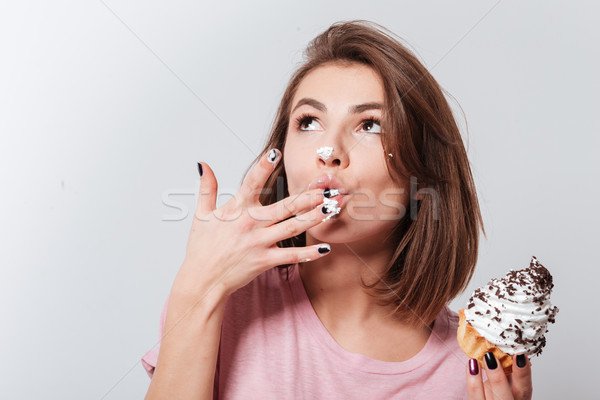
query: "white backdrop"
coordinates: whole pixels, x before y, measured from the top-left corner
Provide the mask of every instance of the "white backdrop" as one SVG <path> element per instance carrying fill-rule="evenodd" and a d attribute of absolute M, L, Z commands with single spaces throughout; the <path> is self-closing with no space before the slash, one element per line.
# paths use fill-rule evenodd
<path fill-rule="evenodd" d="M 104 0 L 3 2 L 0 6 L 0 176 L 1 187 L 0 262 L 0 397 L 15 399 L 142 399 L 150 381 L 138 359 L 157 342 L 159 313 L 184 254 L 191 216 L 167 205 L 177 203 L 192 209 L 198 187 L 196 160 L 206 160 L 216 172 L 222 192 L 236 193 L 243 172 L 262 146 L 287 80 L 308 41 L 337 20 L 364 18 L 382 24 L 406 40 L 449 94 L 467 141 L 489 238 L 483 241 L 477 271 L 467 291 L 451 305 L 459 309 L 474 288 L 512 268 L 525 267 L 533 254 L 552 271 L 556 284 L 552 302 L 561 308 L 542 357 L 534 360 L 534 388 L 537 399 L 592 398 L 598 358 L 597 325 L 598 245 L 599 163 L 594 158 L 599 147 L 598 101 L 600 69 L 598 3 L 590 1 L 472 1 L 322 2 L 217 2 Z"/>

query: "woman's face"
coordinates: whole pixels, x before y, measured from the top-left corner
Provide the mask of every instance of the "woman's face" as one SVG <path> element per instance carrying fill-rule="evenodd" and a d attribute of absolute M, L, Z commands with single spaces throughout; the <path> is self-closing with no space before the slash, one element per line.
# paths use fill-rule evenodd
<path fill-rule="evenodd" d="M 344 207 L 339 215 L 308 230 L 307 234 L 318 240 L 333 243 L 348 243 L 370 237 L 382 240 L 405 214 L 408 196 L 406 185 L 400 186 L 394 183 L 386 168 L 386 157 L 381 138 L 382 128 L 380 124 L 384 109 L 384 90 L 382 80 L 370 67 L 358 64 L 347 66 L 328 64 L 314 69 L 303 79 L 293 98 L 283 157 L 290 195 L 298 194 L 315 187 L 316 179 L 326 174 L 333 175 L 350 194 L 343 198 Z M 333 154 L 326 161 L 317 154 L 317 149 L 323 146 L 330 146 L 334 148 Z M 365 107 L 354 108 L 365 103 Z"/>

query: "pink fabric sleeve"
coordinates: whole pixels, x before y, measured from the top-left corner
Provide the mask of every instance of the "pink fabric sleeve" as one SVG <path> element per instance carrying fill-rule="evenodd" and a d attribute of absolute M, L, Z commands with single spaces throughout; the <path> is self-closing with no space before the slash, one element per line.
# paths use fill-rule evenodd
<path fill-rule="evenodd" d="M 167 307 L 168 303 L 168 296 L 164 303 L 162 311 L 160 317 L 159 328 L 158 343 L 153 346 L 150 350 L 145 353 L 141 359 L 141 362 L 147 373 L 150 378 L 152 378 L 155 369 L 160 348 L 160 342 L 162 338 L 166 316 Z"/>

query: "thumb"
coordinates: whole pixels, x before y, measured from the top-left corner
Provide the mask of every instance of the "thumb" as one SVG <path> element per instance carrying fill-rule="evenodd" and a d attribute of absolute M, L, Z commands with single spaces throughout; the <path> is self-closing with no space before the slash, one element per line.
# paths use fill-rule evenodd
<path fill-rule="evenodd" d="M 200 177 L 199 197 L 197 202 L 196 215 L 198 217 L 211 213 L 216 207 L 216 200 L 218 188 L 218 183 L 212 169 L 210 167 L 206 162 L 198 162 L 198 170 Z"/>

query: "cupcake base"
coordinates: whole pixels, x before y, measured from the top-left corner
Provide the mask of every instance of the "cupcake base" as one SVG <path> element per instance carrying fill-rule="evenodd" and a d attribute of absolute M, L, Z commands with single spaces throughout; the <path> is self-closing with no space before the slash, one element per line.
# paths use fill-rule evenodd
<path fill-rule="evenodd" d="M 457 339 L 459 344 L 462 349 L 469 357 L 477 359 L 480 363 L 484 363 L 484 356 L 487 351 L 492 351 L 499 363 L 502 367 L 506 375 L 512 374 L 512 356 L 505 353 L 482 336 L 467 322 L 464 313 L 464 309 L 460 309 L 458 312 L 459 318 L 459 324 L 457 334 Z"/>

